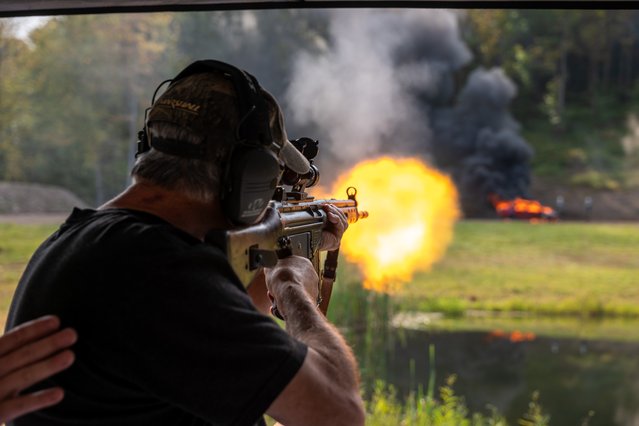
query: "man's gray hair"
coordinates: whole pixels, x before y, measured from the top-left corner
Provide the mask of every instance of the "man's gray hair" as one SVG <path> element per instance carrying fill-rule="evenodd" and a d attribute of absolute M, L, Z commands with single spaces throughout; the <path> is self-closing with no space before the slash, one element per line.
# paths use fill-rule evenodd
<path fill-rule="evenodd" d="M 210 159 L 201 159 L 187 158 L 166 154 L 153 148 L 149 151 L 139 156 L 132 170 L 131 174 L 135 179 L 147 181 L 164 188 L 181 192 L 190 198 L 205 202 L 209 202 L 219 198 L 221 177 L 223 172 L 221 162 Z M 156 123 L 149 129 L 150 137 L 173 139 L 188 143 L 196 144 L 201 142 L 201 137 L 194 135 L 190 132 L 171 123 Z"/>
<path fill-rule="evenodd" d="M 238 108 L 233 87 L 227 79 L 216 73 L 204 73 L 188 77 L 178 82 L 174 88 L 170 87 L 155 103 L 149 114 L 147 129 L 151 147 L 150 151 L 139 156 L 131 173 L 136 180 L 144 180 L 167 189 L 179 191 L 192 198 L 206 202 L 219 198 L 225 166 L 229 160 L 231 150 L 235 144 Z M 188 144 L 205 145 L 207 155 L 203 158 L 186 158 L 161 152 L 153 147 L 153 138 L 173 140 Z M 272 136 L 277 139 L 286 138 L 282 113 L 275 99 L 268 92 L 263 91 L 269 113 Z M 177 104 L 186 108 L 194 108 L 202 104 L 200 110 L 207 110 L 198 125 L 188 125 L 192 115 L 187 111 L 175 109 L 175 98 L 193 100 L 193 103 L 183 102 Z"/>

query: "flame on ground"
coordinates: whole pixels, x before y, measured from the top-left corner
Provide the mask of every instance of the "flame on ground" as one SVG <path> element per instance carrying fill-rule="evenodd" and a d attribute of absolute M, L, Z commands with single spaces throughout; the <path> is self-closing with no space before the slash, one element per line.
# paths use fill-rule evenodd
<path fill-rule="evenodd" d="M 454 223 L 460 217 L 457 191 L 451 179 L 417 159 L 409 158 L 402 159 L 384 157 L 360 163 L 337 179 L 330 192 L 330 197 L 341 198 L 349 186 L 357 188 L 358 207 L 369 212 L 369 217 L 350 226 L 342 241 L 341 251 L 349 261 L 358 265 L 363 274 L 365 288 L 391 293 L 399 289 L 402 284 L 408 282 L 416 272 L 429 270 L 433 264 L 443 256 L 453 236 Z"/>
<path fill-rule="evenodd" d="M 527 219 L 531 221 L 539 220 L 552 221 L 557 220 L 557 212 L 551 207 L 542 205 L 539 201 L 535 200 L 525 199 L 518 197 L 512 200 L 502 200 L 497 194 L 491 194 L 489 197 L 494 207 L 496 212 L 500 217 L 508 219 Z"/>

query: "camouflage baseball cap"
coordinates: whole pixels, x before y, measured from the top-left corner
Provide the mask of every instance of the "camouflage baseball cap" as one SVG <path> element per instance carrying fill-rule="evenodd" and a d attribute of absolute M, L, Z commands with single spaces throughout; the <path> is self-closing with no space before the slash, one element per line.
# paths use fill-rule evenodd
<path fill-rule="evenodd" d="M 152 130 L 149 139 L 150 146 L 167 154 L 191 158 L 226 158 L 237 139 L 237 130 L 239 122 L 238 112 L 239 108 L 235 90 L 231 81 L 220 72 L 203 72 L 183 78 L 169 85 L 167 89 L 154 103 L 148 114 L 147 127 L 151 130 L 155 123 L 169 123 L 182 130 L 187 137 L 154 137 Z M 274 97 L 261 88 L 269 113 L 269 120 L 272 141 L 270 147 L 278 157 L 281 163 L 297 173 L 304 174 L 310 170 L 309 161 L 288 141 L 282 111 Z"/>

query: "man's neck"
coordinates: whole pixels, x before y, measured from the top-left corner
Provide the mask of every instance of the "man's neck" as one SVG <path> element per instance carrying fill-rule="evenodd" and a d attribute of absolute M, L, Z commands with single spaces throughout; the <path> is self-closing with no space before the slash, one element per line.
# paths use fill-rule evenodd
<path fill-rule="evenodd" d="M 223 215 L 218 202 L 203 202 L 186 196 L 180 192 L 166 189 L 146 182 L 136 182 L 116 197 L 98 208 L 99 210 L 113 208 L 123 208 L 147 212 L 155 215 L 197 238 L 203 240 L 206 233 L 213 229 L 222 229 L 231 227 Z"/>

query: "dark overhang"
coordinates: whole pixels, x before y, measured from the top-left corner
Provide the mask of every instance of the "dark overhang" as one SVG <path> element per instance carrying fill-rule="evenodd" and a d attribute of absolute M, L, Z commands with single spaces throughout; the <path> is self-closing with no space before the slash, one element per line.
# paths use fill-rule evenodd
<path fill-rule="evenodd" d="M 0 17 L 25 16 L 43 16 L 81 14 L 150 12 L 171 11 L 189 11 L 255 9 L 310 8 L 470 8 L 496 8 L 583 9 L 632 9 L 636 8 L 634 0 L 604 1 L 566 0 L 556 1 L 504 0 L 477 1 L 467 0 L 333 0 L 191 0 L 187 1 L 173 0 L 0 0 Z"/>

